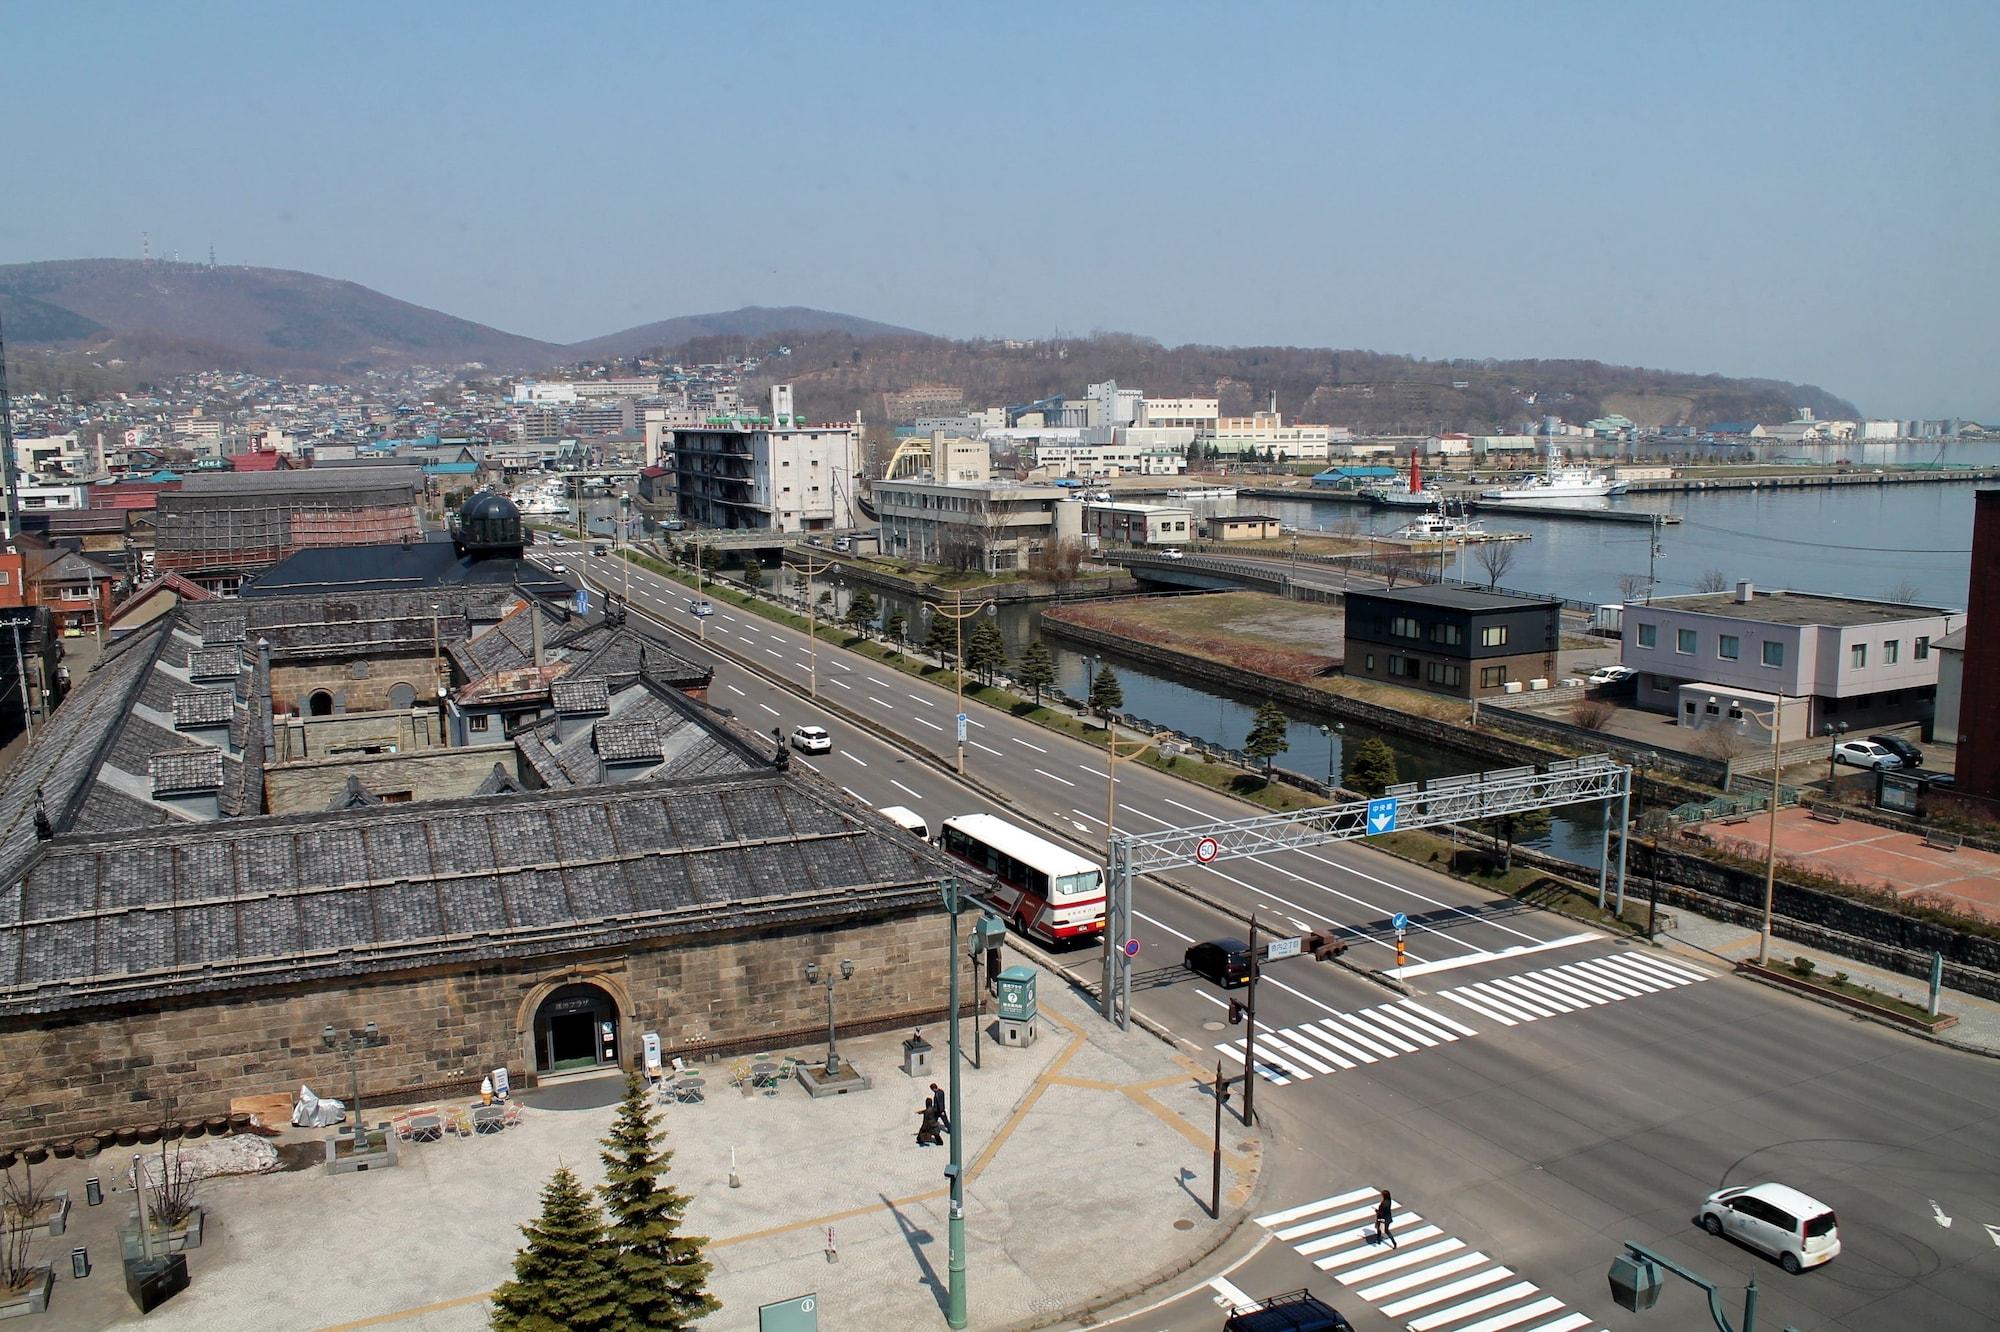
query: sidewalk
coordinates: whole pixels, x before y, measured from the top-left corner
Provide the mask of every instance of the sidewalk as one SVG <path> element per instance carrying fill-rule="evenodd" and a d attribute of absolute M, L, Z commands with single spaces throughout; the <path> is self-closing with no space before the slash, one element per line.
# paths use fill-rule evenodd
<path fill-rule="evenodd" d="M 1054 1322 L 1167 1278 L 1205 1256 L 1244 1216 L 1260 1162 L 1258 1144 L 1226 1117 L 1223 1221 L 1207 1219 L 1212 1106 L 1196 1068 L 1142 1030 L 1119 1034 L 1053 975 L 1041 973 L 1039 1043 L 1017 1051 L 984 1040 L 983 1068 L 964 1071 L 968 1293 L 973 1328 L 1013 1328 Z M 402 1146 L 401 1165 L 390 1170 L 330 1177 L 317 1168 L 207 1183 L 200 1199 L 209 1210 L 208 1242 L 190 1254 L 191 1288 L 143 1320 L 150 1327 L 216 1332 L 283 1326 L 467 1331 L 487 1326 L 486 1292 L 510 1275 L 521 1224 L 537 1212 L 540 1189 L 558 1162 L 600 1181 L 599 1140 L 613 1119 L 616 1082 L 551 1084 L 562 1095 L 528 1096 L 522 1124 L 496 1136 Z M 707 1102 L 665 1109 L 674 1184 L 692 1196 L 685 1227 L 710 1238 L 711 1288 L 725 1306 L 703 1326 L 754 1328 L 757 1305 L 815 1293 L 825 1330 L 942 1327 L 947 1274 L 947 1150 L 913 1146 L 924 1085 L 903 1075 L 899 1032 L 841 1041 L 842 1055 L 875 1081 L 872 1090 L 814 1102 L 794 1083 L 773 1096 L 746 1096 L 728 1084 L 729 1059 L 707 1068 Z M 112 1230 L 130 1202 L 121 1191 L 99 1208 L 79 1207 L 51 1256 L 88 1243 L 97 1269 L 78 1283 L 60 1262 L 50 1328 L 136 1326 L 141 1320 L 122 1289 Z M 80 1202 L 84 1175 L 118 1176 L 124 1155 L 54 1166 Z M 581 1109 L 535 1108 L 533 1100 L 603 1102 Z M 943 1027 L 925 1029 L 943 1065 Z M 729 1188 L 732 1149 L 742 1187 Z"/>
<path fill-rule="evenodd" d="M 1770 948 L 1770 962 L 1778 966 L 1798 957 L 1810 958 L 1821 975 L 1845 972 L 1852 980 L 1913 1004 L 1924 1005 L 1928 1000 L 1928 982 L 1820 949 L 1809 948 L 1775 935 Z M 1715 921 L 1678 907 L 1672 910 L 1675 928 L 1660 930 L 1660 940 L 1684 945 L 1729 962 L 1756 959 L 1760 937 L 1758 930 L 1730 923 Z M 1960 1021 L 1941 1035 L 1948 1042 L 2000 1056 L 2000 1003 L 1947 988 L 1941 992 L 1939 1011 L 1956 1016 Z"/>

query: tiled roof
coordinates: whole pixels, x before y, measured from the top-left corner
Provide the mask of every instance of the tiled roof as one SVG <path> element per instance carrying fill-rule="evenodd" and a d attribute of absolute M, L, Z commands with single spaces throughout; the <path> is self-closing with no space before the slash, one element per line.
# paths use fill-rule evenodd
<path fill-rule="evenodd" d="M 0 1012 L 33 1013 L 295 981 L 618 946 L 687 934 L 930 910 L 947 861 L 816 784 L 767 772 L 693 781 L 646 780 L 585 791 L 552 791 L 159 828 L 47 842 L 0 906 Z"/>
<path fill-rule="evenodd" d="M 607 721 L 592 727 L 593 745 L 600 758 L 608 762 L 624 762 L 642 760 L 658 761 L 663 755 L 662 742 L 657 727 L 645 722 L 632 723 Z"/>
<path fill-rule="evenodd" d="M 244 473 L 228 472 L 195 474 L 185 478 L 181 493 L 188 495 L 255 495 L 275 498 L 295 494 L 347 491 L 397 485 L 420 486 L 422 478 L 421 467 L 414 465 L 386 465 Z"/>
<path fill-rule="evenodd" d="M 228 691 L 204 690 L 177 694 L 172 699 L 173 718 L 177 728 L 226 724 L 231 720 L 235 699 Z"/>
<path fill-rule="evenodd" d="M 191 679 L 197 681 L 210 681 L 235 678 L 243 666 L 243 650 L 238 646 L 205 647 L 190 653 L 188 659 L 188 671 Z"/>
<path fill-rule="evenodd" d="M 586 715 L 602 713 L 609 709 L 609 690 L 606 681 L 601 678 L 583 679 L 565 679 L 557 680 L 550 688 L 551 702 L 560 715 Z"/>
<path fill-rule="evenodd" d="M 223 756 L 221 751 L 211 748 L 155 754 L 146 762 L 155 797 L 174 794 L 219 791 L 223 778 Z"/>

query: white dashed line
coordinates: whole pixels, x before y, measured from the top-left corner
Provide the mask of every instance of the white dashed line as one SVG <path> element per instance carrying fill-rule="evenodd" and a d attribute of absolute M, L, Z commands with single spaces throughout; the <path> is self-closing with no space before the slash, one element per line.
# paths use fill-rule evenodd
<path fill-rule="evenodd" d="M 1077 784 L 1067 779 L 1062 778 L 1039 768 L 1036 768 L 1032 770 L 1039 775 L 1058 782 L 1066 786 L 1073 787 Z"/>
<path fill-rule="evenodd" d="M 842 751 L 843 756 L 860 766 L 867 767 L 868 764 L 853 754 L 846 751 Z"/>
<path fill-rule="evenodd" d="M 918 799 L 923 799 L 921 793 L 917 792 L 898 781 L 892 780 L 892 784 L 905 792 L 913 798 Z"/>
<path fill-rule="evenodd" d="M 1024 746 L 1038 753 L 1047 754 L 1046 750 L 1023 739 L 1014 736 L 1013 742 Z"/>

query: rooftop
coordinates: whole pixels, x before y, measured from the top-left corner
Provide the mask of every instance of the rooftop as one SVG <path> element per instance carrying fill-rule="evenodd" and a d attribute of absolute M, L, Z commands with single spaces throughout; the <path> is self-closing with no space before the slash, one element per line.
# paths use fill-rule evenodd
<path fill-rule="evenodd" d="M 1356 590 L 1347 594 L 1350 601 L 1371 600 L 1471 611 L 1518 610 L 1544 606 L 1560 607 L 1562 603 L 1559 598 L 1534 597 L 1470 588 L 1421 585 L 1387 590 Z"/>
<path fill-rule="evenodd" d="M 278 495 L 332 491 L 350 491 L 368 487 L 399 486 L 419 487 L 422 479 L 422 466 L 410 464 L 360 466 L 324 469 L 320 468 L 266 472 L 224 472 L 193 474 L 185 477 L 180 494 L 186 495 L 216 495 L 227 494 Z"/>
<path fill-rule="evenodd" d="M 448 538 L 419 542 L 317 547 L 301 550 L 265 570 L 243 585 L 238 594 L 246 598 L 392 589 L 438 589 L 480 585 L 498 587 L 518 586 L 523 590 L 554 597 L 569 596 L 570 586 L 528 561 L 504 556 L 479 558 L 461 556 Z"/>
<path fill-rule="evenodd" d="M 1948 608 L 1784 590 L 1755 589 L 1748 603 L 1739 601 L 1734 591 L 1654 598 L 1650 606 L 1679 613 L 1691 613 L 1785 625 L 1853 626 L 1933 618 L 1963 612 Z M 1629 606 L 1628 613 L 1642 609 Z"/>

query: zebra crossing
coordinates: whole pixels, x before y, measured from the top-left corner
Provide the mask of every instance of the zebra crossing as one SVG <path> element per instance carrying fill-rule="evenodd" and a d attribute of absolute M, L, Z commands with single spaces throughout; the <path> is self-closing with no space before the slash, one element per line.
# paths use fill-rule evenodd
<path fill-rule="evenodd" d="M 1712 974 L 1693 965 L 1644 952 L 1630 951 L 1440 991 L 1439 996 L 1471 1012 L 1508 1027 L 1550 1016 L 1661 992 L 1709 979 Z"/>
<path fill-rule="evenodd" d="M 1367 1186 L 1257 1218 L 1256 1222 L 1389 1318 L 1402 1321 L 1409 1332 L 1580 1332 L 1595 1321 L 1540 1290 L 1534 1283 L 1429 1222 L 1412 1209 L 1397 1204 L 1389 1225 L 1395 1246 L 1373 1239 L 1378 1190 Z"/>
<path fill-rule="evenodd" d="M 1678 959 L 1670 961 L 1649 953 L 1629 951 L 1439 991 L 1437 998 L 1457 1004 L 1458 1017 L 1410 998 L 1275 1029 L 1259 1025 L 1256 1041 L 1257 1071 L 1271 1084 L 1282 1085 L 1371 1065 L 1482 1034 L 1462 1019 L 1471 1014 L 1504 1028 L 1708 980 L 1713 974 Z M 1217 1051 L 1240 1066 L 1246 1061 L 1246 1041 L 1240 1038 L 1215 1045 Z"/>

